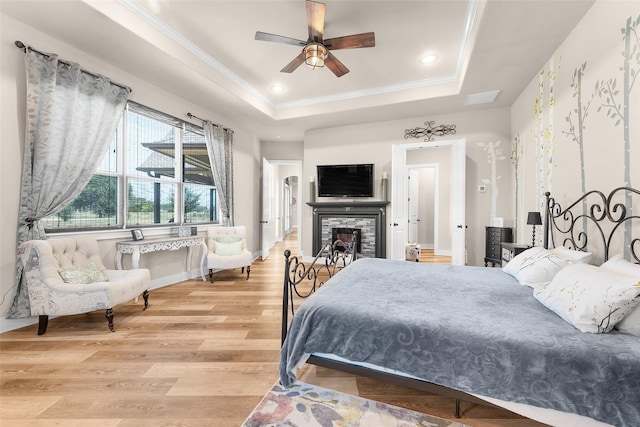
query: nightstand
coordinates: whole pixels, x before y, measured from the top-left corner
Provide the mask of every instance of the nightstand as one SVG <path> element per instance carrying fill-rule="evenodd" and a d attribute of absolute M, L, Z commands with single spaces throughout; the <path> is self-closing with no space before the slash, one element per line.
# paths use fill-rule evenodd
<path fill-rule="evenodd" d="M 525 250 L 531 248 L 531 245 L 524 244 L 508 243 L 504 242 L 501 246 L 502 246 L 501 252 L 502 262 L 502 268 L 514 257 Z"/>
<path fill-rule="evenodd" d="M 501 264 L 501 242 L 512 242 L 512 228 L 487 226 L 486 229 L 486 238 L 485 255 L 484 262 L 486 267 L 491 263 L 494 267 Z"/>

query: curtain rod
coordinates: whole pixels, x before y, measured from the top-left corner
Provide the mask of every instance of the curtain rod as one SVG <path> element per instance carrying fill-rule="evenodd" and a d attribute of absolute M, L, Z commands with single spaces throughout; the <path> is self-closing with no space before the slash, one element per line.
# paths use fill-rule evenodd
<path fill-rule="evenodd" d="M 199 120 L 203 122 L 206 120 L 201 118 L 197 116 L 196 116 L 189 112 L 187 112 L 187 116 L 190 118 Z M 233 130 L 228 128 L 225 128 L 221 125 L 217 125 L 219 124 L 212 123 L 212 125 L 216 127 L 220 127 L 224 129 L 233 133 Z"/>
<path fill-rule="evenodd" d="M 34 52 L 47 58 L 51 58 L 51 55 L 40 51 L 33 48 L 29 46 L 26 46 L 23 42 L 19 41 L 15 41 L 15 46 L 20 49 L 21 49 L 26 53 L 27 49 L 28 49 Z M 133 90 L 129 87 L 110 80 L 110 83 L 114 85 L 122 88 L 128 90 L 129 94 Z M 81 68 L 81 72 L 97 78 L 102 77 L 98 75 Z M 58 61 L 66 65 L 71 65 L 69 62 L 59 59 Z"/>

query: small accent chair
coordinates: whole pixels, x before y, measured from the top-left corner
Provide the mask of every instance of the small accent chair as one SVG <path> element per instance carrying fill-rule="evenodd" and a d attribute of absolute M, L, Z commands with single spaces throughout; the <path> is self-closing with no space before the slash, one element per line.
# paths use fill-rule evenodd
<path fill-rule="evenodd" d="M 243 274 L 245 267 L 247 272 L 246 281 L 249 277 L 252 260 L 252 253 L 247 249 L 246 238 L 246 226 L 242 226 L 224 227 L 218 226 L 207 228 L 207 245 L 208 249 L 207 258 L 207 267 L 209 270 L 209 279 L 212 284 L 214 271 L 229 269 L 242 268 Z"/>
<path fill-rule="evenodd" d="M 107 270 L 102 263 L 97 242 L 92 236 L 79 236 L 72 238 L 27 241 L 19 246 L 18 252 L 23 268 L 28 295 L 28 302 L 32 316 L 39 315 L 38 335 L 44 334 L 47 328 L 49 315 L 67 315 L 84 313 L 102 309 L 106 310 L 106 316 L 110 330 L 115 333 L 112 307 L 143 295 L 145 311 L 148 305 L 148 290 L 150 286 L 150 272 L 146 269 L 120 270 Z"/>

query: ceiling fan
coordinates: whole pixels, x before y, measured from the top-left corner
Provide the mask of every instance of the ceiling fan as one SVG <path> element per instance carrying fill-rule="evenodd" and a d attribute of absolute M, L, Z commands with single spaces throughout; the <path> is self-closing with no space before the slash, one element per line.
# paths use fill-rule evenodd
<path fill-rule="evenodd" d="M 281 72 L 291 73 L 304 63 L 314 69 L 326 66 L 339 78 L 350 70 L 329 51 L 334 50 L 371 47 L 375 47 L 375 34 L 371 32 L 327 39 L 324 39 L 325 10 L 326 6 L 324 3 L 306 0 L 306 9 L 309 37 L 306 41 L 278 35 L 256 31 L 255 40 L 274 42 L 295 45 L 303 48 L 301 53 L 282 69 Z"/>

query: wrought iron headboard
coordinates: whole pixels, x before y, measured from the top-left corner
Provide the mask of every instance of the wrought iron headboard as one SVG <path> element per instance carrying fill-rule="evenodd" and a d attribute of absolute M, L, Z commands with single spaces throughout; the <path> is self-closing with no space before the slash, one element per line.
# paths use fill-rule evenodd
<path fill-rule="evenodd" d="M 614 238 L 622 239 L 624 256 L 636 263 L 640 263 L 640 232 L 636 231 L 634 236 L 634 228 L 640 226 L 640 215 L 634 215 L 632 207 L 635 199 L 636 210 L 640 210 L 640 190 L 627 187 L 620 187 L 613 190 L 607 195 L 599 191 L 589 191 L 564 210 L 549 192 L 545 192 L 546 202 L 543 243 L 545 248 L 554 247 L 558 244 L 577 250 L 597 250 L 601 248 L 605 262 L 609 258 Z"/>
<path fill-rule="evenodd" d="M 356 260 L 357 254 L 354 235 L 353 241 L 349 243 L 338 240 L 324 244 L 311 263 L 307 266 L 299 260 L 297 256 L 291 257 L 291 251 L 287 249 L 284 253 L 285 258 L 284 285 L 282 312 L 282 343 L 286 339 L 288 328 L 288 316 L 290 308 L 292 317 L 295 311 L 294 302 L 294 295 L 304 299 L 313 294 L 325 282 L 321 281 L 324 274 L 330 278 L 343 268 Z M 303 283 L 308 283 L 310 287 L 307 292 L 297 289 Z"/>

